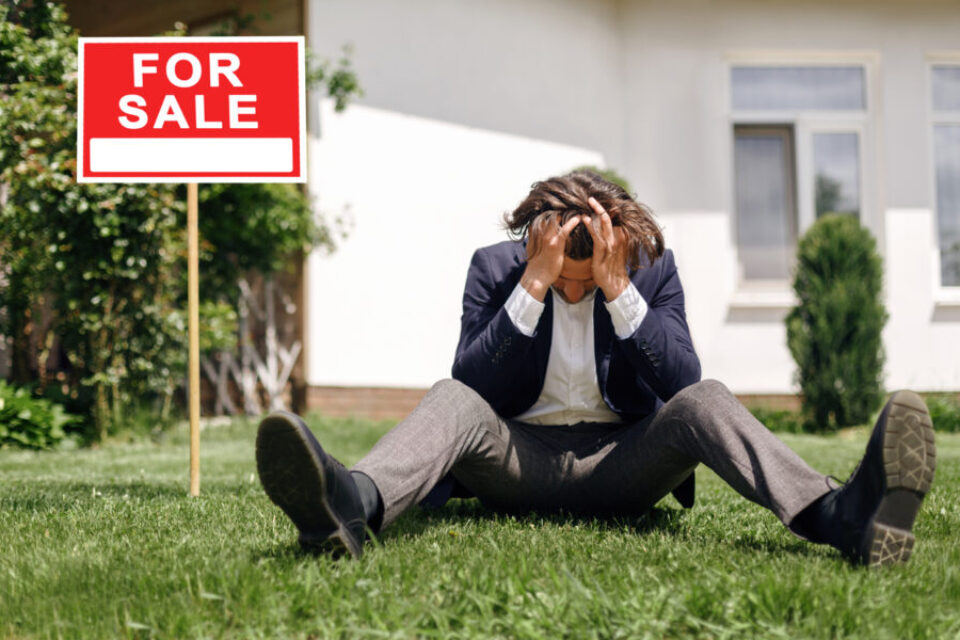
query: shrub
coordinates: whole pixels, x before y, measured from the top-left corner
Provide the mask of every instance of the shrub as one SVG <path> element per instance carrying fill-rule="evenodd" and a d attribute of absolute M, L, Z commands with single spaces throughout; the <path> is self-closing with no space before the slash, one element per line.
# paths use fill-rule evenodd
<path fill-rule="evenodd" d="M 574 171 L 588 171 L 596 174 L 608 181 L 619 186 L 629 193 L 634 193 L 629 181 L 614 169 L 610 168 L 601 168 L 595 165 L 580 165 L 571 170 Z"/>
<path fill-rule="evenodd" d="M 789 349 L 798 367 L 797 377 L 804 399 L 803 410 L 805 429 L 819 431 L 866 423 L 883 400 L 882 369 L 884 358 L 881 333 L 888 316 L 881 300 L 882 262 L 877 252 L 874 238 L 854 217 L 845 215 L 828 215 L 819 219 L 802 238 L 798 247 L 798 261 L 793 287 L 799 302 L 786 318 Z"/>
<path fill-rule="evenodd" d="M 55 335 L 72 401 L 88 403 L 81 410 L 92 418 L 101 439 L 132 402 L 169 394 L 181 375 L 173 368 L 183 340 L 166 319 L 175 302 L 177 280 L 173 280 L 181 233 L 176 214 L 183 208 L 172 185 L 77 184 L 76 179 L 76 35 L 68 24 L 62 6 L 46 2 L 15 2 L 0 5 L 0 182 L 5 187 L 0 210 L 0 303 L 4 310 L 0 333 L 12 337 L 12 379 L 20 384 L 35 382 L 41 390 L 52 379 L 46 368 Z M 40 323 L 42 308 L 50 312 L 49 322 Z"/>
<path fill-rule="evenodd" d="M 925 399 L 935 430 L 943 432 L 960 432 L 960 404 L 946 396 L 930 396 Z"/>
<path fill-rule="evenodd" d="M 0 448 L 11 446 L 32 449 L 49 449 L 61 442 L 66 436 L 64 428 L 73 423 L 78 422 L 78 418 L 66 413 L 62 406 L 41 398 L 34 398 L 27 388 L 15 388 L 0 379 Z"/>

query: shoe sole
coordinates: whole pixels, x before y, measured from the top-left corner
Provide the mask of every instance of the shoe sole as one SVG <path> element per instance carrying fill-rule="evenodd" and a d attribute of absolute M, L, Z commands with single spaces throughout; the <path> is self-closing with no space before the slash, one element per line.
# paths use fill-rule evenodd
<path fill-rule="evenodd" d="M 924 497 L 931 487 L 934 478 L 936 457 L 934 430 L 926 405 L 918 395 L 910 391 L 899 391 L 889 399 L 883 441 L 883 457 L 886 482 L 886 491 L 866 531 L 860 551 L 862 562 L 872 567 L 903 563 L 909 560 L 916 541 L 911 531 Z"/>
<path fill-rule="evenodd" d="M 307 434 L 296 418 L 275 412 L 260 422 L 256 443 L 256 457 L 258 473 L 263 487 L 269 498 L 290 518 L 300 531 L 299 542 L 306 550 L 330 553 L 336 556 L 348 553 L 353 557 L 360 557 L 362 552 L 361 544 L 346 526 L 344 520 L 332 507 L 327 499 L 326 480 L 322 462 L 315 452 Z"/>

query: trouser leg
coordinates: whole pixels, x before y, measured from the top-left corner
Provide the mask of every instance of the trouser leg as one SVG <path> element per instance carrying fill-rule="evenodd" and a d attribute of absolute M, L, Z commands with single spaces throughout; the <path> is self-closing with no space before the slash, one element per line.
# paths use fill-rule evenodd
<path fill-rule="evenodd" d="M 432 387 L 411 414 L 380 439 L 367 455 L 352 468 L 371 477 L 379 490 L 383 503 L 383 526 L 389 524 L 406 509 L 424 499 L 433 487 L 458 464 L 489 467 L 493 475 L 508 468 L 511 460 L 509 425 L 474 391 L 456 380 L 442 380 Z"/>
<path fill-rule="evenodd" d="M 594 470 L 590 477 L 588 490 L 602 496 L 606 507 L 618 511 L 629 505 L 631 510 L 652 506 L 682 481 L 699 462 L 708 466 L 741 495 L 773 511 L 782 522 L 788 525 L 801 510 L 826 493 L 834 486 L 826 476 L 815 471 L 748 412 L 724 385 L 714 380 L 706 380 L 684 389 L 673 398 L 651 419 L 633 428 L 625 429 L 598 453 Z"/>
<path fill-rule="evenodd" d="M 567 427 L 544 427 L 503 419 L 474 391 L 458 381 L 444 379 L 432 387 L 414 411 L 381 439 L 353 469 L 369 476 L 379 489 L 383 504 L 382 526 L 387 525 L 408 508 L 424 499 L 437 482 L 449 473 L 489 507 L 509 511 L 565 509 L 578 512 L 591 512 L 595 497 L 578 493 L 577 489 L 589 469 L 582 464 L 583 452 L 590 452 L 614 430 L 610 425 L 578 425 Z"/>

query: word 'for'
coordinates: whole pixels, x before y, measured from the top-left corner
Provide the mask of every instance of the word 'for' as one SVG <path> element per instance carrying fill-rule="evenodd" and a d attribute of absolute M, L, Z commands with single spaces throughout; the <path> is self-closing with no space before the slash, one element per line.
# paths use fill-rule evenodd
<path fill-rule="evenodd" d="M 207 119 L 206 96 L 199 94 L 194 96 L 194 123 L 192 128 L 176 95 L 166 94 L 163 98 L 153 118 L 152 128 L 160 129 L 169 123 L 175 124 L 182 129 L 221 129 L 224 125 L 223 121 Z M 171 55 L 164 66 L 166 80 L 176 88 L 190 88 L 196 86 L 204 76 L 204 69 L 200 59 L 189 53 L 182 52 Z M 240 66 L 239 57 L 233 53 L 210 53 L 208 59 L 208 70 L 207 77 L 210 88 L 219 88 L 223 79 L 233 87 L 243 87 L 236 73 Z M 258 122 L 245 117 L 256 115 L 256 94 L 226 94 L 228 129 L 258 129 Z M 142 129 L 151 121 L 148 100 L 135 92 L 122 96 L 119 100 L 119 109 L 124 115 L 117 117 L 122 127 L 129 129 Z M 150 64 L 159 61 L 159 53 L 133 53 L 133 73 L 134 87 L 143 88 L 145 76 L 159 73 L 158 66 Z M 189 68 L 188 75 L 182 76 L 177 72 L 185 67 Z M 223 94 L 218 92 L 217 97 L 223 99 Z"/>

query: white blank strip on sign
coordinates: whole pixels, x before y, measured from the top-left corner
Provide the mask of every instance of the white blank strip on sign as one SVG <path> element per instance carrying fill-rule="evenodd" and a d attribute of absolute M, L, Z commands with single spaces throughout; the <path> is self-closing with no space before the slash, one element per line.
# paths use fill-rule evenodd
<path fill-rule="evenodd" d="M 176 172 L 289 172 L 293 170 L 293 142 L 291 138 L 91 138 L 90 143 L 90 166 L 92 172 L 136 172 L 159 173 Z"/>

